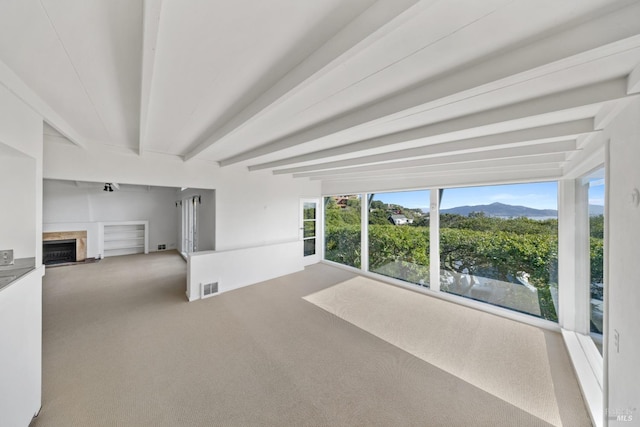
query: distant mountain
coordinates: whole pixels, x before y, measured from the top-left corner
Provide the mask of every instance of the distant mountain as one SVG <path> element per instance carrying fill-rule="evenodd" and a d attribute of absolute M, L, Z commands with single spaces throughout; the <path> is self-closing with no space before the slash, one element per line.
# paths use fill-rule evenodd
<path fill-rule="evenodd" d="M 590 204 L 589 207 L 589 214 L 590 216 L 594 216 L 603 215 L 604 213 L 604 206 L 598 205 L 594 205 Z"/>
<path fill-rule="evenodd" d="M 441 213 L 455 214 L 467 216 L 471 213 L 483 212 L 486 216 L 493 217 L 501 217 L 505 218 L 522 217 L 541 219 L 546 218 L 557 218 L 557 210 L 549 209 L 536 209 L 523 206 L 514 206 L 496 202 L 488 205 L 462 206 L 440 210 Z"/>
<path fill-rule="evenodd" d="M 439 212 L 443 213 L 456 214 L 466 216 L 474 212 L 484 212 L 486 216 L 493 217 L 501 217 L 505 218 L 520 217 L 524 217 L 538 219 L 557 218 L 557 210 L 549 209 L 536 209 L 523 206 L 517 206 L 504 204 L 497 202 L 487 205 L 461 206 L 448 209 L 443 209 Z M 604 214 L 604 207 L 600 205 L 595 205 L 589 204 L 589 216 L 596 216 Z M 423 213 L 429 213 L 429 208 L 422 209 Z"/>

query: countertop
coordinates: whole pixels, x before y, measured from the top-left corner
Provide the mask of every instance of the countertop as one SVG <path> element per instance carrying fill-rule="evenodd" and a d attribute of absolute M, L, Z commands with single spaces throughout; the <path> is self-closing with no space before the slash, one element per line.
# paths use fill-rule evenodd
<path fill-rule="evenodd" d="M 22 258 L 20 259 L 15 259 L 13 265 L 0 267 L 0 290 L 1 290 L 31 271 L 35 270 L 35 258 Z"/>

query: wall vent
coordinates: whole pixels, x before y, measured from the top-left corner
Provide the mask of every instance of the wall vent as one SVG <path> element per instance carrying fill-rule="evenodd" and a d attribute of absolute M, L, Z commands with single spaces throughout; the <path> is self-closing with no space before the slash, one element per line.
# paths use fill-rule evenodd
<path fill-rule="evenodd" d="M 214 282 L 212 283 L 201 283 L 201 298 L 206 298 L 215 295 L 218 291 L 218 282 Z"/>

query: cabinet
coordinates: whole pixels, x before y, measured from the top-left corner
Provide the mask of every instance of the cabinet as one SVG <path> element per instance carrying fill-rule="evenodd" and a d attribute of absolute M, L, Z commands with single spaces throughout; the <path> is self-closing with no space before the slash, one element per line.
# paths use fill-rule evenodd
<path fill-rule="evenodd" d="M 104 257 L 144 253 L 148 253 L 148 221 L 126 221 L 124 222 L 110 222 L 100 223 L 100 229 L 102 253 Z"/>

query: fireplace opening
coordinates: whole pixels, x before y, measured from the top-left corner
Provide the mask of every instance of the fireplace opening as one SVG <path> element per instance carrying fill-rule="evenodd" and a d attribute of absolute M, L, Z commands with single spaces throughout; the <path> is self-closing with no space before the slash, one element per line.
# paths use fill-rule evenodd
<path fill-rule="evenodd" d="M 76 261 L 76 239 L 70 239 L 66 240 L 61 240 L 43 241 L 43 264 L 48 265 L 72 262 Z"/>

